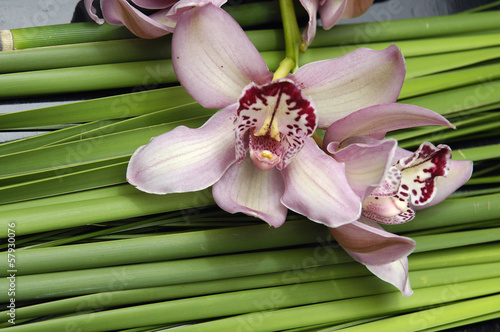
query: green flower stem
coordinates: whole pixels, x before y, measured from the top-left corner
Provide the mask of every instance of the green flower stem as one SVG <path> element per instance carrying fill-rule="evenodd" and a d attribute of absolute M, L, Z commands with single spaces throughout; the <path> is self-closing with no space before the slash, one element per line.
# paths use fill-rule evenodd
<path fill-rule="evenodd" d="M 291 67 L 287 62 L 293 61 L 294 66 L 292 68 L 292 72 L 298 68 L 299 64 L 299 46 L 302 40 L 299 28 L 298 28 L 294 5 L 292 0 L 279 0 L 280 7 L 283 26 L 284 35 L 285 43 L 285 54 L 286 58 L 287 68 Z M 280 78 L 286 76 L 286 74 L 283 76 L 277 77 L 275 72 L 275 79 Z M 281 76 L 284 74 L 280 72 Z"/>
<path fill-rule="evenodd" d="M 493 145 L 488 145 L 470 148 L 462 149 L 455 150 L 454 159 L 459 160 L 467 160 L 478 161 L 491 159 L 500 158 L 500 144 L 491 144 Z"/>
<path fill-rule="evenodd" d="M 142 89 L 137 92 L 71 103 L 12 113 L 0 114 L 0 129 L 11 129 L 34 128 L 41 126 L 47 126 L 61 124 L 79 123 L 99 120 L 120 119 L 136 116 L 163 109 L 194 103 L 192 98 L 181 86 L 172 87 L 149 90 Z"/>
<path fill-rule="evenodd" d="M 326 241 L 328 237 L 328 232 L 326 228 L 320 225 L 313 224 L 309 221 L 287 221 L 282 227 L 275 229 L 270 229 L 265 225 L 232 227 L 228 228 L 153 236 L 135 239 L 74 245 L 66 247 L 60 247 L 23 250 L 18 253 L 19 264 L 19 274 L 25 274 L 46 273 L 56 271 L 81 269 L 138 263 L 181 259 L 235 252 L 273 248 L 284 246 L 314 243 L 320 238 Z M 331 251 L 343 257 L 341 250 L 332 248 Z M 7 257 L 7 253 L 0 253 L 0 257 Z M 190 222 L 192 217 L 184 216 Z M 82 252 L 86 252 L 85 257 L 80 256 Z M 6 260 L 1 265 L 7 265 Z M 51 260 L 52 264 L 46 264 Z M 239 225 L 235 221 L 235 226 Z"/>
<path fill-rule="evenodd" d="M 74 23 L 67 24 L 33 27 L 14 29 L 10 30 L 13 36 L 14 44 L 14 49 L 22 49 L 57 45 L 70 44 L 121 39 L 136 38 L 128 29 L 122 26 L 118 26 L 107 24 L 100 25 L 93 23 Z"/>
<path fill-rule="evenodd" d="M 426 332 L 437 331 L 443 331 L 448 329 L 452 329 L 457 327 L 461 327 L 472 324 L 483 322 L 500 318 L 500 311 L 497 311 L 497 312 L 489 314 L 477 316 L 467 319 L 462 320 L 458 320 L 458 319 L 451 323 L 440 325 L 440 326 L 436 328 L 432 328 L 427 330 L 422 330 Z"/>
<path fill-rule="evenodd" d="M 450 71 L 406 80 L 400 93 L 399 99 L 402 99 L 453 88 L 455 88 L 483 82 L 487 79 L 488 81 L 495 80 L 500 78 L 500 63 L 495 63 L 457 70 Z M 498 50 L 498 55 L 500 58 L 500 47 Z"/>
<path fill-rule="evenodd" d="M 500 87 L 500 80 L 489 81 L 487 78 L 483 82 L 466 86 L 443 91 L 441 91 L 420 96 L 398 100 L 403 103 L 415 105 L 431 109 L 434 111 L 443 115 L 452 115 L 457 112 L 471 109 L 491 104 L 495 104 L 500 102 L 500 94 L 495 93 Z"/>
<path fill-rule="evenodd" d="M 109 41 L 77 44 L 69 45 L 27 49 L 0 53 L 0 61 L 2 61 L 2 65 L 0 69 L 0 73 L 16 72 L 58 68 L 125 62 L 171 59 L 170 44 L 171 37 L 164 37 L 152 40 L 137 39 L 113 40 Z"/>
<path fill-rule="evenodd" d="M 339 273 L 334 273 L 335 269 L 330 266 L 325 266 L 312 269 L 303 269 L 300 274 L 292 271 L 273 273 L 254 276 L 201 282 L 186 284 L 181 287 L 177 285 L 106 292 L 59 300 L 31 306 L 19 308 L 16 312 L 16 319 L 33 318 L 49 315 L 80 312 L 87 310 L 102 310 L 111 307 L 172 300 L 190 297 L 221 293 L 232 292 L 243 290 L 286 285 L 295 285 L 295 289 L 299 283 L 314 283 L 312 289 L 319 289 L 324 284 L 331 289 L 332 283 L 337 287 L 345 289 L 341 294 L 342 298 L 347 298 L 360 293 L 354 291 L 353 282 L 341 279 L 334 282 L 325 280 L 338 279 Z M 441 283 L 436 277 L 437 274 L 443 279 L 454 278 L 455 282 L 461 282 L 488 278 L 498 275 L 497 268 L 500 263 L 490 263 L 488 264 L 479 264 L 448 268 L 436 269 L 430 273 L 426 270 L 411 272 L 410 278 L 416 281 L 414 288 L 430 287 Z M 378 286 L 371 290 L 363 287 L 363 296 L 380 292 L 392 292 L 391 286 L 377 283 L 376 278 L 370 276 L 359 278 L 354 282 Z M 338 270 L 343 270 L 352 264 L 345 264 L 337 267 Z M 273 290 L 287 290 L 291 287 L 280 287 Z M 293 274 L 293 278 L 284 278 L 284 274 Z M 477 269 L 477 274 L 472 273 L 471 266 Z M 426 282 L 422 281 L 427 278 L 431 275 L 431 279 Z M 322 283 L 316 283 L 322 280 L 327 281 Z M 101 301 L 105 298 L 110 300 Z M 457 274 L 460 278 L 456 279 Z"/>
<path fill-rule="evenodd" d="M 128 185 L 124 186 L 135 190 L 135 193 L 100 197 L 100 193 L 110 192 L 106 188 L 98 189 L 93 191 L 66 195 L 76 197 L 95 195 L 95 197 L 82 201 L 68 201 L 60 203 L 43 205 L 44 199 L 31 202 L 3 205 L 0 220 L 0 224 L 6 231 L 8 223 L 16 222 L 16 235 L 32 234 L 47 231 L 121 219 L 186 209 L 203 207 L 214 204 L 212 197 L 208 191 L 203 191 L 191 193 L 173 194 L 167 196 L 151 195 L 141 192 Z M 82 213 L 82 203 L 86 206 L 85 213 Z M 62 200 L 69 199 L 69 197 L 63 197 Z M 35 206 L 24 208 L 31 205 Z"/>
<path fill-rule="evenodd" d="M 146 61 L 89 66 L 64 68 L 30 72 L 13 73 L 0 75 L 0 84 L 4 87 L 0 93 L 0 98 L 12 98 L 25 96 L 42 95 L 96 90 L 116 88 L 131 87 L 157 86 L 160 84 L 177 82 L 172 66 L 171 60 L 156 60 L 152 61 Z M 85 77 L 85 80 L 75 80 L 75 77 Z"/>
<path fill-rule="evenodd" d="M 121 276 L 127 280 L 119 289 L 129 289 L 170 285 L 255 275 L 305 268 L 336 265 L 333 269 L 337 274 L 335 278 L 342 278 L 365 275 L 369 273 L 360 264 L 354 263 L 343 268 L 341 263 L 349 263 L 353 260 L 340 248 L 336 250 L 320 245 L 320 246 L 298 249 L 278 250 L 217 256 L 135 264 L 125 264 L 115 259 L 111 267 L 75 270 L 75 263 L 70 263 L 72 270 L 60 272 L 41 273 L 26 275 L 18 274 L 16 280 L 16 288 L 19 292 L 16 298 L 20 301 L 36 298 L 41 299 L 54 297 L 82 295 L 109 290 L 109 285 Z M 415 264 L 411 264 L 411 271 L 423 270 L 442 267 L 470 265 L 469 257 L 474 257 L 474 263 L 498 262 L 498 244 L 491 246 L 483 244 L 475 251 L 473 247 L 461 247 L 461 243 L 457 242 L 458 248 L 436 251 L 422 252 L 424 260 L 416 258 Z M 45 263 L 45 269 L 68 268 L 58 262 L 50 267 Z M 8 287 L 9 280 L 0 280 L 0 287 Z M 482 239 L 476 236 L 473 241 L 481 243 L 490 239 Z M 9 300 L 6 295 L 0 295 L 0 301 Z M 443 234 L 433 239 L 446 239 L 447 235 Z M 482 251 L 480 260 L 476 259 L 478 250 Z M 36 250 L 48 252 L 50 248 Z M 155 251 L 160 257 L 167 255 Z M 444 248 L 452 241 L 445 241 Z M 47 257 L 43 255 L 43 261 L 47 262 Z M 464 248 L 468 254 L 464 256 Z M 45 271 L 40 269 L 32 272 Z M 454 256 L 455 251 L 459 253 Z"/>
<path fill-rule="evenodd" d="M 417 330 L 430 329 L 434 327 L 440 327 L 443 325 L 454 322 L 459 317 L 462 319 L 472 318 L 483 315 L 497 313 L 500 306 L 500 295 L 491 295 L 482 298 L 466 300 L 434 308 L 388 318 L 344 329 L 341 331 L 350 332 L 360 332 L 369 330 L 374 331 L 378 330 L 413 331 Z"/>
<path fill-rule="evenodd" d="M 422 38 L 426 38 L 450 35 L 454 34 L 459 35 L 470 32 L 498 29 L 500 26 L 498 19 L 498 11 L 486 11 L 488 12 L 478 13 L 467 15 L 455 15 L 396 20 L 388 20 L 384 18 L 376 22 L 342 25 L 336 25 L 329 32 L 319 28 L 311 47 L 320 47 L 340 45 L 356 44 Z"/>
<path fill-rule="evenodd" d="M 12 331 L 27 331 L 34 328 L 38 331 L 53 331 L 69 325 L 95 331 L 102 331 L 180 322 L 231 315 L 248 314 L 180 328 L 180 332 L 193 330 L 214 331 L 238 330 L 244 323 L 249 324 L 257 314 L 263 325 L 252 326 L 253 330 L 283 330 L 289 328 L 336 321 L 340 322 L 385 314 L 399 310 L 409 310 L 430 305 L 492 294 L 500 290 L 500 277 L 462 282 L 449 283 L 440 271 L 434 275 L 429 270 L 426 274 L 428 280 L 435 279 L 438 286 L 422 288 L 410 298 L 404 298 L 397 292 L 388 292 L 391 286 L 373 277 L 367 277 L 371 282 L 352 279 L 307 283 L 264 289 L 259 289 L 163 302 L 81 315 L 53 319 L 24 326 L 13 327 Z M 344 298 L 346 294 L 362 297 L 337 300 Z M 263 312 L 259 311 L 276 307 L 284 309 Z M 443 298 L 444 290 L 455 295 Z M 327 303 L 308 304 L 335 300 Z M 376 295 L 362 296 L 367 293 Z"/>
<path fill-rule="evenodd" d="M 440 286 L 429 287 L 421 289 L 409 298 L 404 298 L 398 293 L 381 294 L 337 301 L 269 311 L 251 313 L 179 328 L 178 330 L 183 332 L 190 331 L 210 331 L 235 330 L 251 323 L 252 331 L 285 330 L 291 328 L 304 327 L 324 323 L 343 323 L 351 320 L 385 315 L 409 310 L 413 310 L 426 306 L 493 294 L 500 290 L 500 277 L 482 280 L 452 284 L 446 283 Z"/>

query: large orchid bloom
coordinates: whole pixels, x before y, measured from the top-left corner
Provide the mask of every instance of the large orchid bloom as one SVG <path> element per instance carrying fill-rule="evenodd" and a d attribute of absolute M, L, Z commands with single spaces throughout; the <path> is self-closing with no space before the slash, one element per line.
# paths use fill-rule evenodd
<path fill-rule="evenodd" d="M 139 37 L 147 39 L 157 38 L 173 32 L 179 18 L 184 12 L 196 7 L 205 5 L 210 3 L 220 7 L 228 0 L 131 0 L 135 5 L 144 9 L 157 10 L 156 12 L 150 15 L 146 15 L 132 5 L 126 0 L 101 0 L 101 9 L 104 18 L 99 18 L 93 5 L 94 0 L 84 0 L 86 9 L 90 17 L 96 22 L 100 24 L 107 22 L 114 25 L 124 25 L 133 33 Z"/>
<path fill-rule="evenodd" d="M 199 129 L 180 127 L 153 139 L 149 144 L 138 149 L 131 158 L 127 174 L 128 181 L 142 191 L 159 194 L 200 190 L 213 185 L 213 196 L 219 206 L 230 213 L 241 212 L 261 218 L 274 227 L 280 226 L 285 220 L 287 208 L 305 215 L 312 220 L 335 228 L 359 219 L 361 198 L 349 187 L 343 164 L 325 154 L 314 142 L 311 136 L 316 128 L 326 128 L 333 122 L 361 108 L 377 104 L 394 102 L 397 98 L 404 78 L 405 69 L 404 60 L 398 48 L 393 45 L 382 51 L 361 49 L 339 58 L 308 64 L 285 78 L 274 80 L 263 59 L 237 23 L 224 11 L 212 4 L 188 11 L 179 19 L 172 41 L 174 69 L 182 85 L 202 106 L 209 108 L 222 108 Z"/>
<path fill-rule="evenodd" d="M 374 0 L 300 0 L 301 3 L 306 10 L 309 16 L 309 20 L 308 25 L 303 34 L 303 39 L 309 46 L 313 40 L 316 33 L 316 29 L 317 23 L 316 19 L 318 12 L 321 19 L 321 24 L 324 29 L 327 30 L 331 28 L 342 18 L 353 18 L 361 15 L 367 11 L 372 4 Z"/>
<path fill-rule="evenodd" d="M 413 209 L 434 205 L 442 201 L 470 178 L 472 170 L 472 163 L 468 161 L 452 161 L 449 147 L 442 145 L 435 146 L 430 143 L 423 143 L 414 153 L 398 148 L 396 140 L 384 138 L 388 131 L 423 125 L 441 125 L 453 127 L 446 119 L 431 111 L 414 106 L 401 104 L 389 104 L 370 107 L 354 113 L 332 124 L 325 133 L 324 148 L 337 160 L 345 163 L 348 182 L 364 203 L 361 220 L 330 230 L 335 238 L 349 253 L 352 257 L 366 265 L 369 270 L 380 278 L 397 286 L 406 297 L 412 294 L 408 278 L 408 264 L 407 257 L 416 245 L 413 240 L 386 232 L 379 224 L 396 224 L 410 221 L 415 214 Z"/>

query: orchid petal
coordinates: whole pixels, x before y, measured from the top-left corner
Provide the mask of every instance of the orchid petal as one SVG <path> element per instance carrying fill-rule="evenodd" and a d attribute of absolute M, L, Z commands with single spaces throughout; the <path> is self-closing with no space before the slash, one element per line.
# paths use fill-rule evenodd
<path fill-rule="evenodd" d="M 469 180 L 472 174 L 473 167 L 473 163 L 470 161 L 458 161 L 452 160 L 450 165 L 448 174 L 444 177 L 440 177 L 436 178 L 436 186 L 437 190 L 435 195 L 429 203 L 422 207 L 413 207 L 417 210 L 422 208 L 426 208 L 437 204 L 441 202 L 454 192 Z"/>
<path fill-rule="evenodd" d="M 355 143 L 348 146 L 337 151 L 329 151 L 337 161 L 345 163 L 346 175 L 349 184 L 355 193 L 363 200 L 369 195 L 374 188 L 378 186 L 392 163 L 393 156 L 397 145 L 397 141 L 393 139 L 388 139 L 384 140 L 379 140 Z"/>
<path fill-rule="evenodd" d="M 345 8 L 341 18 L 352 18 L 357 17 L 365 13 L 370 7 L 373 4 L 374 0 L 349 0 Z"/>
<path fill-rule="evenodd" d="M 174 31 L 148 16 L 142 13 L 131 5 L 125 0 L 108 0 L 101 3 L 104 18 L 108 23 L 116 25 L 124 25 L 134 34 L 139 37 L 147 39 L 158 38 Z M 155 14 L 161 16 L 160 12 Z"/>
<path fill-rule="evenodd" d="M 316 222 L 322 223 L 330 227 L 337 227 L 358 219 L 361 211 L 361 202 L 359 198 L 350 188 L 345 175 L 344 165 L 325 154 L 314 142 L 311 138 L 306 138 L 304 146 L 302 150 L 282 172 L 285 182 L 285 191 L 281 201 L 289 209 L 304 215 Z"/>
<path fill-rule="evenodd" d="M 422 143 L 413 156 L 400 160 L 397 166 L 401 169 L 402 175 L 400 188 L 398 192 L 395 196 L 399 198 L 408 200 L 412 205 L 417 206 L 425 205 L 431 201 L 436 194 L 437 188 L 436 183 L 437 177 L 443 177 L 447 175 L 449 171 L 449 166 L 451 162 L 451 149 L 445 145 L 439 145 L 435 147 L 429 142 Z"/>
<path fill-rule="evenodd" d="M 103 19 L 98 17 L 96 8 L 92 6 L 94 0 L 84 0 L 84 4 L 85 8 L 91 19 L 93 19 L 96 23 L 101 24 L 102 24 L 106 21 Z"/>
<path fill-rule="evenodd" d="M 159 19 L 160 22 L 168 27 L 175 28 L 178 21 L 181 15 L 187 11 L 195 7 L 200 7 L 204 6 L 208 4 L 212 4 L 220 8 L 227 0 L 179 0 L 181 1 L 176 1 L 176 5 L 172 6 L 166 15 L 164 15 L 162 19 Z"/>
<path fill-rule="evenodd" d="M 332 124 L 325 133 L 324 141 L 327 145 L 330 142 L 342 142 L 350 137 L 361 136 L 369 136 L 378 139 L 383 139 L 387 132 L 395 130 L 427 125 L 440 125 L 455 128 L 446 118 L 430 110 L 420 107 L 412 105 L 395 103 L 378 105 L 365 108 L 350 114 L 344 118 L 337 121 Z"/>
<path fill-rule="evenodd" d="M 381 265 L 391 263 L 407 256 L 413 251 L 416 245 L 415 241 L 409 238 L 399 236 L 383 230 L 380 226 L 373 222 L 361 217 L 361 221 L 357 221 L 335 228 L 330 228 L 330 231 L 338 243 L 355 259 L 365 265 Z"/>
<path fill-rule="evenodd" d="M 205 107 L 210 108 L 224 107 L 235 102 L 241 95 L 242 90 L 252 82 L 261 85 L 271 81 L 272 75 L 262 57 L 240 26 L 232 17 L 223 10 L 213 5 L 209 4 L 202 7 L 195 8 L 183 14 L 177 23 L 172 42 L 172 55 L 174 70 L 181 83 L 191 96 Z"/>
<path fill-rule="evenodd" d="M 140 7 L 148 9 L 164 9 L 170 7 L 175 4 L 178 0 L 132 0 L 133 3 Z"/>
<path fill-rule="evenodd" d="M 394 44 L 381 51 L 376 51 L 364 48 L 358 49 L 341 57 L 307 64 L 300 68 L 289 77 L 299 85 L 305 95 L 313 99 L 318 111 L 319 119 L 319 128 L 326 128 L 334 122 L 360 109 L 375 105 L 395 102 L 399 95 L 403 82 L 406 70 L 403 56 L 400 50 Z"/>
<path fill-rule="evenodd" d="M 323 4 L 319 7 L 319 15 L 320 13 L 322 27 L 326 30 L 328 30 L 334 26 L 343 15 L 343 13 L 348 3 L 352 2 L 352 0 L 325 0 Z"/>
<path fill-rule="evenodd" d="M 262 219 L 274 227 L 278 227 L 282 225 L 286 219 L 287 209 L 279 202 L 284 190 L 284 185 L 283 180 L 278 170 L 274 168 L 264 172 L 257 169 L 249 158 L 245 158 L 242 162 L 233 164 L 213 187 L 213 195 L 216 202 L 221 208 L 230 213 L 242 212 Z"/>
<path fill-rule="evenodd" d="M 213 116 L 201 127 L 197 129 L 193 129 L 182 126 L 152 139 L 150 143 L 138 149 L 131 158 L 127 172 L 127 180 L 141 190 L 149 193 L 162 194 L 178 192 L 197 191 L 207 187 L 218 181 L 229 166 L 235 162 L 234 141 L 235 141 L 232 124 L 237 105 L 234 104 L 218 112 Z"/>
<path fill-rule="evenodd" d="M 408 260 L 406 256 L 394 262 L 382 265 L 366 265 L 367 268 L 375 275 L 382 280 L 391 284 L 397 287 L 401 292 L 404 297 L 408 297 L 413 294 L 413 290 L 411 289 L 409 277 L 408 272 Z"/>
<path fill-rule="evenodd" d="M 302 35 L 303 40 L 309 45 L 310 45 L 314 38 L 316 33 L 317 25 L 317 15 L 319 4 L 319 0 L 300 0 L 302 5 L 308 14 L 309 18 L 308 24 L 304 31 Z"/>

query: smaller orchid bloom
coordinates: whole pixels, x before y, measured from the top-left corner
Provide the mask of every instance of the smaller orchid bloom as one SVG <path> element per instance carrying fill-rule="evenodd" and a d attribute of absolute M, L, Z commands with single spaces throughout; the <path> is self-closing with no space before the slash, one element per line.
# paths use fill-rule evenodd
<path fill-rule="evenodd" d="M 301 3 L 306 10 L 309 16 L 309 22 L 303 34 L 303 39 L 307 45 L 310 45 L 315 37 L 317 24 L 316 17 L 319 11 L 322 27 L 326 30 L 328 30 L 334 26 L 341 18 L 353 18 L 361 15 L 367 11 L 374 1 L 375 0 L 300 0 Z"/>
<path fill-rule="evenodd" d="M 99 18 L 93 5 L 94 0 L 84 0 L 85 7 L 89 15 L 96 23 L 101 24 L 105 22 L 115 25 L 124 25 L 133 33 L 138 37 L 148 39 L 157 38 L 173 32 L 179 18 L 184 12 L 196 7 L 205 5 L 209 3 L 220 7 L 228 0 L 131 0 L 135 5 L 143 9 L 158 10 L 150 15 L 146 15 L 132 5 L 126 0 L 100 0 L 103 18 Z"/>
<path fill-rule="evenodd" d="M 469 179 L 472 171 L 472 163 L 467 161 L 452 161 L 449 147 L 442 145 L 434 146 L 430 143 L 423 143 L 414 153 L 397 147 L 397 142 L 393 139 L 385 139 L 387 131 L 423 125 L 441 125 L 455 128 L 445 118 L 429 110 L 410 105 L 398 104 L 386 104 L 373 106 L 353 113 L 331 125 L 325 134 L 324 147 L 335 159 L 345 163 L 348 181 L 353 189 L 363 201 L 362 217 L 358 221 L 329 230 L 351 256 L 366 266 L 369 270 L 380 278 L 398 287 L 405 297 L 412 294 L 408 278 L 408 264 L 407 257 L 412 251 L 415 245 L 413 240 L 386 232 L 379 224 L 396 224 L 409 221 L 415 216 L 414 209 L 437 204 L 443 200 Z"/>
<path fill-rule="evenodd" d="M 224 11 L 211 4 L 185 12 L 179 20 L 172 41 L 174 70 L 184 88 L 203 106 L 209 108 L 222 108 L 199 129 L 179 127 L 154 139 L 147 145 L 138 149 L 131 158 L 127 174 L 128 181 L 139 189 L 151 193 L 161 194 L 200 190 L 211 186 L 215 201 L 223 209 L 231 213 L 241 212 L 261 218 L 276 228 L 286 220 L 287 208 L 306 216 L 311 220 L 334 227 L 349 223 L 360 218 L 361 200 L 351 189 L 346 178 L 343 164 L 325 154 L 315 143 L 311 136 L 316 128 L 325 128 L 333 122 L 361 108 L 383 102 L 394 102 L 398 96 L 405 74 L 404 60 L 399 50 L 394 45 L 383 51 L 361 49 L 339 58 L 312 63 L 281 79 L 275 79 L 261 56 L 238 24 Z"/>

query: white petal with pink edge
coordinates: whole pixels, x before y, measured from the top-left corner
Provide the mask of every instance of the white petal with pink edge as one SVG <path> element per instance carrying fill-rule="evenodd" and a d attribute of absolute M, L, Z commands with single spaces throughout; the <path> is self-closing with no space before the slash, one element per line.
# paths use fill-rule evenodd
<path fill-rule="evenodd" d="M 350 137 L 361 136 L 369 136 L 378 139 L 383 139 L 387 132 L 402 129 L 419 126 L 430 125 L 437 125 L 455 128 L 446 118 L 430 110 L 420 107 L 412 105 L 395 103 L 371 106 L 352 113 L 344 118 L 333 123 L 328 129 L 325 135 L 324 142 L 342 142 Z"/>
<path fill-rule="evenodd" d="M 235 139 L 232 125 L 237 105 L 232 105 L 214 114 L 201 128 L 193 129 L 182 126 L 178 127 L 171 131 L 152 139 L 150 143 L 138 149 L 131 158 L 127 172 L 127 180 L 141 190 L 149 193 L 162 194 L 178 192 L 197 191 L 208 187 L 220 179 L 222 175 L 235 161 Z"/>
<path fill-rule="evenodd" d="M 216 203 L 224 210 L 231 213 L 241 212 L 264 220 L 270 225 L 274 227 L 278 227 L 282 225 L 286 218 L 287 211 L 286 207 L 281 204 L 280 199 L 284 190 L 284 184 L 280 172 L 274 168 L 264 172 L 256 168 L 249 158 L 245 158 L 242 162 L 233 164 L 213 187 L 213 195 Z"/>
<path fill-rule="evenodd" d="M 316 105 L 318 112 L 320 128 L 326 128 L 334 122 L 360 109 L 379 104 L 392 103 L 396 101 L 399 95 L 406 71 L 404 59 L 402 53 L 395 45 L 391 45 L 387 49 L 379 51 L 363 48 L 356 50 L 338 58 L 310 63 L 300 68 L 293 74 L 288 77 L 296 82 L 306 96 L 310 96 Z"/>
<path fill-rule="evenodd" d="M 336 151 L 332 151 L 328 150 L 336 160 L 345 164 L 346 174 L 349 184 L 355 193 L 363 200 L 370 194 L 373 189 L 379 185 L 390 166 L 391 166 L 394 153 L 397 146 L 397 141 L 393 139 L 375 140 L 365 137 L 365 140 L 347 145 L 346 147 Z"/>
<path fill-rule="evenodd" d="M 337 227 L 351 222 L 358 219 L 361 211 L 361 200 L 351 189 L 347 181 L 343 165 L 324 153 L 314 142 L 312 138 L 306 138 L 304 147 L 282 172 L 285 182 L 285 192 L 282 198 L 282 203 L 290 209 L 306 216 L 313 221 L 324 224 L 330 227 Z"/>
<path fill-rule="evenodd" d="M 409 238 L 390 233 L 384 230 L 376 223 L 361 217 L 362 222 L 358 221 L 336 228 L 330 228 L 330 231 L 339 244 L 356 260 L 366 265 L 379 265 L 388 264 L 407 256 L 413 251 L 416 245 L 415 241 Z"/>
<path fill-rule="evenodd" d="M 190 95 L 202 105 L 208 108 L 217 108 L 224 107 L 237 101 L 245 87 L 252 82 L 261 85 L 272 81 L 272 75 L 262 57 L 240 26 L 232 17 L 223 10 L 213 5 L 209 4 L 202 7 L 194 8 L 183 14 L 177 23 L 172 42 L 172 57 L 174 70 L 180 82 Z"/>

